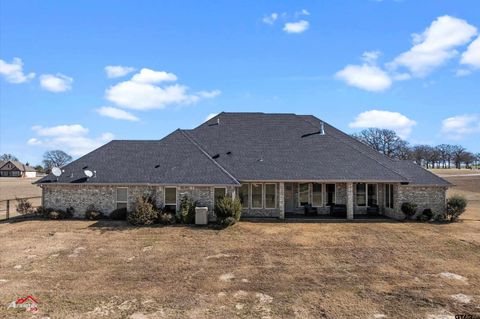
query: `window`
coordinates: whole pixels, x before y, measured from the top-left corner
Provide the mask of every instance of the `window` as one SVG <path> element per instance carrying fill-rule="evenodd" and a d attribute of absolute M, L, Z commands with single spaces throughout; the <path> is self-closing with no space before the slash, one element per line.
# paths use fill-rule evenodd
<path fill-rule="evenodd" d="M 310 203 L 309 198 L 309 184 L 307 183 L 302 183 L 304 184 L 299 184 L 298 196 L 299 206 L 304 206 Z"/>
<path fill-rule="evenodd" d="M 392 208 L 393 210 L 393 184 L 385 184 L 385 207 Z"/>
<path fill-rule="evenodd" d="M 128 196 L 128 188 L 124 187 L 118 187 L 116 190 L 116 207 L 117 209 L 122 208 L 127 208 Z"/>
<path fill-rule="evenodd" d="M 312 206 L 318 206 L 316 207 L 322 206 L 322 184 L 317 183 L 313 183 L 312 188 Z"/>
<path fill-rule="evenodd" d="M 367 189 L 368 199 L 368 206 L 373 206 L 377 205 L 378 202 L 377 197 L 377 184 L 366 184 L 368 185 Z"/>
<path fill-rule="evenodd" d="M 217 201 L 218 200 L 224 198 L 226 194 L 226 188 L 214 188 L 214 205 Z"/>
<path fill-rule="evenodd" d="M 364 183 L 360 183 L 356 184 L 356 200 L 357 206 L 365 206 L 366 204 L 366 184 Z"/>
<path fill-rule="evenodd" d="M 261 184 L 251 184 L 252 207 L 253 208 L 263 208 L 262 202 L 263 196 L 263 185 Z"/>
<path fill-rule="evenodd" d="M 176 212 L 177 200 L 176 188 L 174 187 L 165 187 L 164 202 L 164 206 L 167 211 Z"/>
<path fill-rule="evenodd" d="M 334 184 L 327 184 L 325 185 L 326 191 L 326 205 L 329 206 L 334 205 L 336 200 L 336 185 Z"/>
<path fill-rule="evenodd" d="M 248 184 L 242 184 L 239 190 L 239 198 L 241 203 L 244 208 L 248 208 L 249 206 L 249 199 L 248 188 Z"/>
<path fill-rule="evenodd" d="M 265 184 L 265 208 L 276 208 L 276 184 Z"/>

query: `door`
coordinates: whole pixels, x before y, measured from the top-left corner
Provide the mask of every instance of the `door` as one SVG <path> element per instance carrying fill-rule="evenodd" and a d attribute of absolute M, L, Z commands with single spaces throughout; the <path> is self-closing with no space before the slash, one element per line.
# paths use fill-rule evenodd
<path fill-rule="evenodd" d="M 293 183 L 285 183 L 285 212 L 293 212 L 294 210 L 294 200 L 293 187 Z"/>

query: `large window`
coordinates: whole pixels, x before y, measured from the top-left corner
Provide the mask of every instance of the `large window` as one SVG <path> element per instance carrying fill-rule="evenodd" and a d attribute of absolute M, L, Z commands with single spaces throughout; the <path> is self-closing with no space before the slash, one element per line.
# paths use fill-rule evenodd
<path fill-rule="evenodd" d="M 326 205 L 329 206 L 334 205 L 336 200 L 336 185 L 334 184 L 327 184 L 325 185 L 326 191 Z"/>
<path fill-rule="evenodd" d="M 242 184 L 240 188 L 239 189 L 239 198 L 244 209 L 249 207 L 249 197 L 248 184 Z"/>
<path fill-rule="evenodd" d="M 365 205 L 372 206 L 377 205 L 378 201 L 377 192 L 377 184 L 371 184 L 360 183 L 356 184 L 356 202 L 357 206 L 367 206 Z"/>
<path fill-rule="evenodd" d="M 252 207 L 253 208 L 263 208 L 263 201 L 262 203 L 263 197 L 263 185 L 261 184 L 251 184 Z"/>
<path fill-rule="evenodd" d="M 226 188 L 214 188 L 214 206 L 218 200 L 224 198 L 226 194 Z"/>
<path fill-rule="evenodd" d="M 366 204 L 366 184 L 364 183 L 360 183 L 356 184 L 356 200 L 357 206 L 365 206 Z"/>
<path fill-rule="evenodd" d="M 265 208 L 276 208 L 276 184 L 265 184 Z"/>
<path fill-rule="evenodd" d="M 316 207 L 322 206 L 322 184 L 317 183 L 313 183 L 312 188 L 312 206 L 318 206 Z"/>
<path fill-rule="evenodd" d="M 309 184 L 307 183 L 303 183 L 299 184 L 298 196 L 299 206 L 303 206 L 308 204 L 310 203 L 309 198 Z"/>
<path fill-rule="evenodd" d="M 177 197 L 176 188 L 174 187 L 165 187 L 164 202 L 165 209 L 168 211 L 174 212 L 176 211 L 177 201 Z"/>
<path fill-rule="evenodd" d="M 385 184 L 385 207 L 394 209 L 393 208 L 394 205 L 393 200 L 393 184 Z"/>
<path fill-rule="evenodd" d="M 116 190 L 116 207 L 117 209 L 122 208 L 127 208 L 128 196 L 128 188 L 124 187 L 118 187 Z"/>

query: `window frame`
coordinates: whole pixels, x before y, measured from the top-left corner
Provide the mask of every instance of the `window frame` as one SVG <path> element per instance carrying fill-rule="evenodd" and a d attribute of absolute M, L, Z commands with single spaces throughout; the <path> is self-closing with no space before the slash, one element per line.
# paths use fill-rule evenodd
<path fill-rule="evenodd" d="M 311 190 L 310 183 L 298 183 L 297 196 L 297 207 L 300 208 L 304 206 L 304 205 L 301 204 L 300 197 L 300 187 L 302 184 L 306 184 L 307 186 L 307 204 L 311 204 Z"/>
<path fill-rule="evenodd" d="M 238 197 L 241 202 L 241 197 L 240 195 L 242 186 L 246 186 L 246 203 L 242 203 L 242 209 L 246 209 L 250 208 L 250 190 L 249 183 L 243 183 L 245 184 L 241 184 L 241 185 L 238 189 Z"/>
<path fill-rule="evenodd" d="M 376 185 L 375 187 L 376 189 L 375 200 L 377 204 L 375 205 L 378 205 L 378 198 L 379 192 L 378 183 L 356 183 L 355 190 L 356 194 L 355 195 L 355 203 L 356 207 L 372 207 L 374 206 L 370 206 L 368 202 L 369 198 L 368 186 L 371 185 Z M 365 204 L 363 205 L 358 205 L 358 188 L 357 188 L 359 184 L 361 184 L 365 185 Z"/>
<path fill-rule="evenodd" d="M 177 187 L 173 186 L 166 186 L 165 188 L 164 186 L 163 199 L 163 205 L 165 206 L 169 205 L 170 206 L 177 206 L 178 197 L 177 192 Z M 166 202 L 166 198 L 167 188 L 171 189 L 175 189 L 175 203 L 168 203 Z"/>
<path fill-rule="evenodd" d="M 393 191 L 394 185 L 392 184 L 385 184 L 384 193 L 385 191 L 385 207 L 388 208 L 393 209 L 394 207 L 394 200 Z"/>
<path fill-rule="evenodd" d="M 324 192 L 325 190 L 325 198 L 324 205 L 327 207 L 333 206 L 332 205 L 328 203 L 328 198 L 327 185 L 333 185 L 334 187 L 334 192 L 333 204 L 337 203 L 336 202 L 336 195 L 337 193 L 336 188 L 336 184 L 334 183 L 325 183 Z"/>
<path fill-rule="evenodd" d="M 369 186 L 374 186 L 375 188 L 375 204 L 372 205 L 380 206 L 378 204 L 378 192 L 379 194 L 378 184 L 376 183 L 367 183 L 367 187 L 366 191 L 367 195 L 367 202 L 366 200 L 367 207 L 374 207 L 369 205 L 369 195 L 370 197 L 369 190 Z"/>
<path fill-rule="evenodd" d="M 116 209 L 124 208 L 122 207 L 118 207 L 118 204 L 125 204 L 125 209 L 126 207 L 128 211 L 128 194 L 129 192 L 128 187 L 116 187 L 115 205 Z M 124 201 L 119 201 L 118 198 L 118 190 L 121 189 L 126 189 L 126 200 Z"/>
<path fill-rule="evenodd" d="M 276 209 L 277 207 L 277 184 L 275 183 L 264 183 L 264 190 L 263 194 L 264 202 L 264 208 L 267 209 Z M 273 207 L 267 207 L 267 185 L 273 185 L 274 187 L 274 203 Z"/>
<path fill-rule="evenodd" d="M 264 184 L 260 183 L 250 183 L 251 204 L 251 208 L 254 209 L 260 209 L 264 208 L 264 188 Z M 261 202 L 260 207 L 256 206 L 254 206 L 254 202 L 253 197 L 254 197 L 253 190 L 254 185 L 258 185 L 260 186 L 261 194 Z"/>
<path fill-rule="evenodd" d="M 311 183 L 311 198 L 309 204 L 310 204 L 314 207 L 323 207 L 324 203 L 324 196 L 323 191 L 324 193 L 324 188 L 323 183 Z M 314 202 L 314 187 L 315 185 L 319 185 L 320 187 L 320 205 L 316 205 Z"/>

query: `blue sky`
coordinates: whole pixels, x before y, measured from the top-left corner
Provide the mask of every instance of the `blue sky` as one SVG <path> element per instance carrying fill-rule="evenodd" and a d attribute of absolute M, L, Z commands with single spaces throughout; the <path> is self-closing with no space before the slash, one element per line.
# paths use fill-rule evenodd
<path fill-rule="evenodd" d="M 224 111 L 285 112 L 314 115 L 350 133 L 372 126 L 394 129 L 413 144 L 460 143 L 475 152 L 480 152 L 480 3 L 476 1 L 357 0 L 353 1 L 79 1 L 6 1 L 0 1 L 0 153 L 12 153 L 24 161 L 39 163 L 45 150 L 61 148 L 76 157 L 112 139 L 159 139 L 177 128 L 192 128 L 204 121 L 208 115 Z"/>

